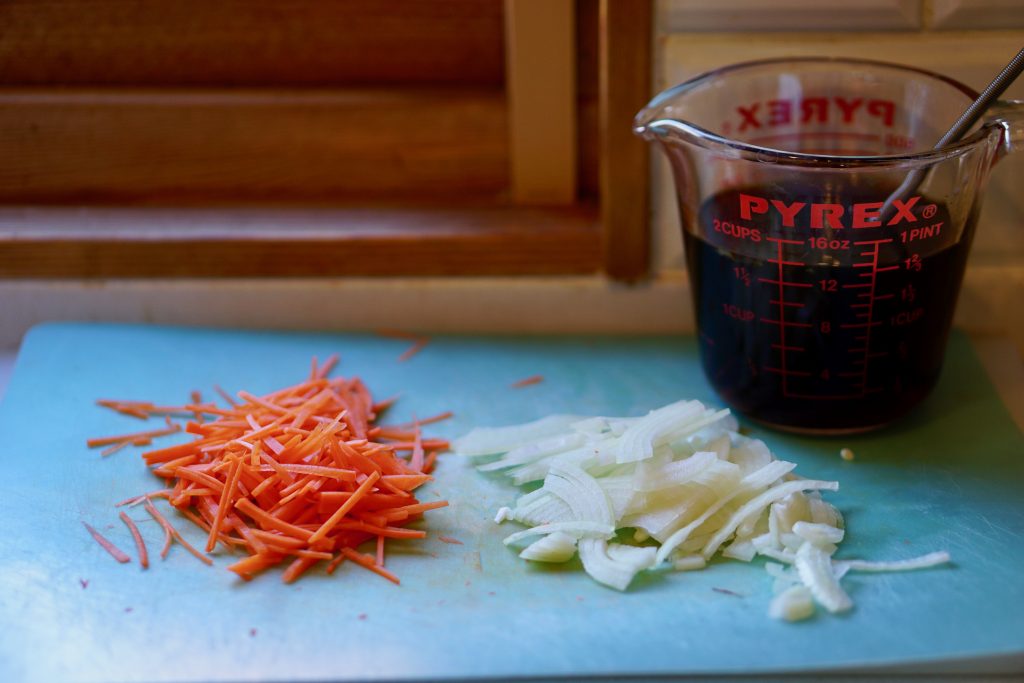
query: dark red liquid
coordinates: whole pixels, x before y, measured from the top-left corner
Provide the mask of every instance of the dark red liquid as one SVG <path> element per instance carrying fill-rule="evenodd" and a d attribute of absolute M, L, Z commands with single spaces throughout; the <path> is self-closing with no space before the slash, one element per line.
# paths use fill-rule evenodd
<path fill-rule="evenodd" d="M 930 392 L 938 377 L 973 230 L 973 218 L 953 225 L 947 207 L 921 196 L 893 224 L 878 228 L 877 209 L 866 202 L 883 202 L 889 193 L 877 188 L 849 188 L 826 196 L 812 188 L 748 187 L 724 192 L 707 201 L 700 209 L 701 237 L 684 232 L 704 370 L 714 388 L 730 406 L 756 420 L 799 431 L 854 431 L 882 425 L 908 412 Z M 843 215 L 812 217 L 813 204 L 827 204 L 824 211 Z M 784 212 L 767 203 L 773 199 L 782 202 Z M 794 201 L 806 205 L 794 211 Z"/>

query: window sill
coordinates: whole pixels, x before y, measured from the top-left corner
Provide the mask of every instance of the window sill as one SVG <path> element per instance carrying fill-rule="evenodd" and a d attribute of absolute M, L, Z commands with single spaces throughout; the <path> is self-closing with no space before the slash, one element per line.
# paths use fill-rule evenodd
<path fill-rule="evenodd" d="M 561 208 L 532 208 L 497 206 L 328 207 L 318 208 L 259 207 L 247 208 L 110 208 L 92 207 L 0 208 L 0 278 L 174 278 L 362 276 L 536 275 L 597 273 L 602 269 L 601 235 L 597 207 L 582 204 Z"/>

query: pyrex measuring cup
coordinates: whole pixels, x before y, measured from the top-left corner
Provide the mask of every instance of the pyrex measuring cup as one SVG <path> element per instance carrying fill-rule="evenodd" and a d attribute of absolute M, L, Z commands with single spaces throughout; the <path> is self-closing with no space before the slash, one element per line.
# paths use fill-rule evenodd
<path fill-rule="evenodd" d="M 910 410 L 928 394 L 937 380 L 988 172 L 998 157 L 1024 144 L 1024 103 L 1000 103 L 999 111 L 961 141 L 935 151 L 930 148 L 978 94 L 952 79 L 909 67 L 859 60 L 813 58 L 757 61 L 731 66 L 695 78 L 660 94 L 636 117 L 635 132 L 661 144 L 673 168 L 704 369 L 713 386 L 730 406 L 756 420 L 788 430 L 829 433 L 860 431 L 881 426 Z M 914 193 L 887 201 L 909 172 L 927 171 Z"/>

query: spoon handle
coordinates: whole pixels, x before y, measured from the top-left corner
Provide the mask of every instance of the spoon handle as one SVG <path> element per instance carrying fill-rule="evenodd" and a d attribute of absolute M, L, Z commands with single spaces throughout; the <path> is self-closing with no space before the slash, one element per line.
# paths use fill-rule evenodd
<path fill-rule="evenodd" d="M 1024 49 L 1023 47 L 983 91 L 980 95 L 961 115 L 948 131 L 943 135 L 933 149 L 938 149 L 961 138 L 1008 87 L 1024 70 Z M 891 216 L 895 202 L 914 193 L 927 175 L 927 170 L 915 169 L 908 174 L 900 185 L 887 199 L 880 212 L 881 224 L 885 224 Z"/>
<path fill-rule="evenodd" d="M 944 134 L 935 147 L 940 148 L 962 137 L 1009 86 L 1024 70 L 1024 47 L 1015 56 L 983 91 L 979 97 L 968 107 L 948 131 Z"/>

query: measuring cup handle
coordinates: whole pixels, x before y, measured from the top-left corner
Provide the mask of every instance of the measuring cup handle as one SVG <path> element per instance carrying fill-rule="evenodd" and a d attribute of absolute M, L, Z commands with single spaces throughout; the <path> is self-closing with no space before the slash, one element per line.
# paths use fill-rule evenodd
<path fill-rule="evenodd" d="M 997 159 L 1014 152 L 1024 150 L 1024 100 L 1003 100 L 998 102 L 990 109 L 989 122 L 1002 128 L 1002 137 L 1000 147 L 997 153 Z"/>

